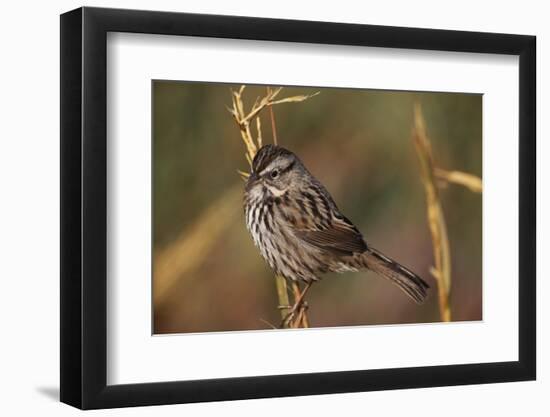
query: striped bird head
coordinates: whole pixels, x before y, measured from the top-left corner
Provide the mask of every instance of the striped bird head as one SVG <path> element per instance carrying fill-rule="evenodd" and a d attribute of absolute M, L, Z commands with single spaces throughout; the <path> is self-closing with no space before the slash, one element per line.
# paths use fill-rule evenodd
<path fill-rule="evenodd" d="M 251 172 L 245 187 L 246 193 L 250 195 L 260 195 L 264 198 L 268 196 L 279 197 L 285 194 L 290 186 L 300 180 L 300 179 L 306 171 L 302 163 L 296 155 L 290 151 L 282 147 L 269 144 L 260 148 L 253 159 Z"/>

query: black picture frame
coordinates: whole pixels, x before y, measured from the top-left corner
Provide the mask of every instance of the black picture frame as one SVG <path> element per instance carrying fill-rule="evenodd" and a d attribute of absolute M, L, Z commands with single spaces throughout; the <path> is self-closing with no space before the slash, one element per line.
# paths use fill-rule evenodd
<path fill-rule="evenodd" d="M 290 396 L 532 380 L 536 378 L 536 178 L 536 38 L 532 36 L 288 20 L 96 8 L 85 7 L 61 15 L 61 358 L 61 401 L 79 408 L 86 409 Z M 107 283 L 106 254 L 107 232 L 106 40 L 108 32 L 120 32 L 328 44 L 517 55 L 519 62 L 519 361 L 506 362 L 266 376 L 119 385 L 107 386 L 107 335 Z"/>

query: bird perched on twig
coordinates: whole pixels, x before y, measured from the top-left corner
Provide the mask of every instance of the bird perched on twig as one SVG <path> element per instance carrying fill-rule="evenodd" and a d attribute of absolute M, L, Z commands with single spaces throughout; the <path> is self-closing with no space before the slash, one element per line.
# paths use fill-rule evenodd
<path fill-rule="evenodd" d="M 306 168 L 299 158 L 289 150 L 275 145 L 264 145 L 256 154 L 253 160 L 251 171 L 245 186 L 244 207 L 247 227 L 263 257 L 274 271 L 287 279 L 305 283 L 305 288 L 289 314 L 295 314 L 311 284 L 319 279 L 323 273 L 371 270 L 390 280 L 418 303 L 422 303 L 427 295 L 428 284 L 416 274 L 375 249 L 367 243 L 358 229 L 341 213 L 327 190 Z"/>

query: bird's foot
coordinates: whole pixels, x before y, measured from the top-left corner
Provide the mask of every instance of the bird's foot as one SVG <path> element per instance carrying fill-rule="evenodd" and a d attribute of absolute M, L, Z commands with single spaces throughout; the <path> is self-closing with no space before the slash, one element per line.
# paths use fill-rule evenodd
<path fill-rule="evenodd" d="M 296 317 L 300 317 L 302 313 L 306 311 L 309 307 L 307 301 L 302 300 L 293 305 L 289 313 L 285 317 L 280 324 L 280 328 L 285 328 L 288 326 L 292 327 L 293 322 Z M 284 308 L 291 308 L 289 306 Z M 281 306 L 278 307 L 281 308 Z"/>

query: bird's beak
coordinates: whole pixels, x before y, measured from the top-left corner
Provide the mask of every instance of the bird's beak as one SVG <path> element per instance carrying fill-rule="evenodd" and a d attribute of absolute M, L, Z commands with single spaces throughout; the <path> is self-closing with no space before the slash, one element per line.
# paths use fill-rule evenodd
<path fill-rule="evenodd" d="M 258 181 L 259 177 L 255 172 L 252 172 L 249 176 L 245 185 L 245 190 L 248 191 L 252 188 L 257 181 Z"/>

